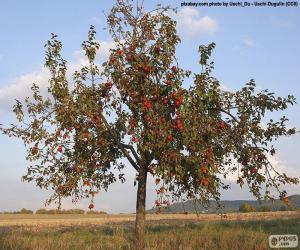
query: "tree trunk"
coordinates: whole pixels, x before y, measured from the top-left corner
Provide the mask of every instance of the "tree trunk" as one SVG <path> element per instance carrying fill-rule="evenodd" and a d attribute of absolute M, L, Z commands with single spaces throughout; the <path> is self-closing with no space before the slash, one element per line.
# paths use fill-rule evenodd
<path fill-rule="evenodd" d="M 146 167 L 141 167 L 141 169 L 138 178 L 137 200 L 136 203 L 136 220 L 135 225 L 136 245 L 136 250 L 144 250 L 145 248 L 145 209 L 146 193 L 147 173 Z"/>

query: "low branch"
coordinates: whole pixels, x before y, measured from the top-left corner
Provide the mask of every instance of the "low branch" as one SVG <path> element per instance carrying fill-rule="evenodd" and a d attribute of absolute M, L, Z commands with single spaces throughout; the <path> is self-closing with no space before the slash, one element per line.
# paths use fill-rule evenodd
<path fill-rule="evenodd" d="M 112 129 L 107 121 L 103 115 L 102 113 L 101 116 L 101 117 L 106 127 L 112 134 L 113 138 L 115 142 L 131 164 L 136 170 L 137 171 L 139 172 L 139 167 L 135 161 L 132 158 L 124 146 L 115 135 L 114 131 Z"/>
<path fill-rule="evenodd" d="M 239 123 L 239 122 L 236 117 L 229 112 L 223 109 L 219 108 L 210 108 L 207 110 L 214 110 L 222 112 L 226 114 L 232 118 L 235 122 Z"/>
<path fill-rule="evenodd" d="M 125 148 L 129 149 L 132 153 L 137 162 L 138 162 L 140 158 L 139 157 L 135 150 L 134 149 L 132 145 L 124 144 L 126 143 L 121 143 L 121 145 Z"/>

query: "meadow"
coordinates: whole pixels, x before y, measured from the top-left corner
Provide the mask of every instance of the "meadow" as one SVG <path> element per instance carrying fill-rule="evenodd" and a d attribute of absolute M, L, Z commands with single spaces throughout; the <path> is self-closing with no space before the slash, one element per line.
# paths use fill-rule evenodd
<path fill-rule="evenodd" d="M 151 249 L 167 250 L 174 249 L 205 249 L 209 250 L 220 249 L 236 250 L 241 249 L 245 250 L 250 249 L 257 250 L 268 249 L 268 235 L 273 234 L 296 234 L 300 237 L 300 212 L 293 211 L 280 212 L 232 213 L 223 216 L 212 214 L 202 214 L 198 217 L 194 214 L 147 214 L 146 248 Z M 27 215 L 17 214 L 6 215 L 2 214 L 0 218 L 0 249 L 18 249 L 22 250 L 37 249 L 49 249 L 53 250 L 66 249 L 82 250 L 89 249 L 134 249 L 134 214 L 118 215 L 84 215 L 69 214 L 46 215 L 42 214 Z"/>

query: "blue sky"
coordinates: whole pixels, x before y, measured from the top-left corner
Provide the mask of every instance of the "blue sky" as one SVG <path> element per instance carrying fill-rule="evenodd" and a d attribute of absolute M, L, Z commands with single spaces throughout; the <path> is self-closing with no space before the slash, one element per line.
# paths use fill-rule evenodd
<path fill-rule="evenodd" d="M 224 8 L 216 7 L 180 8 L 181 1 L 155 1 L 145 0 L 146 9 L 152 9 L 157 2 L 165 5 L 169 4 L 178 8 L 179 13 L 176 17 L 178 24 L 178 30 L 183 42 L 178 47 L 178 58 L 182 67 L 196 71 L 200 69 L 197 63 L 199 59 L 198 50 L 199 45 L 213 42 L 217 44 L 213 57 L 215 64 L 214 74 L 226 88 L 237 90 L 253 77 L 260 89 L 269 89 L 280 95 L 294 94 L 300 103 L 300 21 L 299 8 L 294 7 L 274 8 Z M 82 60 L 79 52 L 81 43 L 85 39 L 90 23 L 96 26 L 98 40 L 103 42 L 104 52 L 104 59 L 111 44 L 111 36 L 103 29 L 106 25 L 103 11 L 107 13 L 115 1 L 101 1 L 91 0 L 87 1 L 71 0 L 60 1 L 56 0 L 50 1 L 29 0 L 25 1 L 1 1 L 0 13 L 0 123 L 6 124 L 12 121 L 11 106 L 15 97 L 22 98 L 29 94 L 28 87 L 33 81 L 46 83 L 47 73 L 42 67 L 44 60 L 44 45 L 52 32 L 57 34 L 63 43 L 63 55 L 70 63 L 71 67 L 76 67 Z M 24 207 L 35 209 L 42 207 L 48 193 L 35 187 L 33 183 L 21 183 L 20 178 L 26 171 L 27 164 L 23 146 L 20 141 L 0 135 L 0 210 L 16 210 Z M 96 208 L 112 212 L 127 212 L 134 211 L 135 203 L 135 190 L 133 186 L 133 171 L 128 170 L 128 183 L 124 185 L 114 185 L 108 194 L 100 194 L 96 201 Z M 300 171 L 298 156 L 300 152 L 300 136 L 296 135 L 292 138 L 281 139 L 278 143 L 279 153 L 273 162 L 286 171 L 299 177 Z M 230 199 L 252 198 L 246 190 L 241 190 L 233 185 L 232 190 L 224 193 L 223 198 Z M 300 106 L 296 105 L 283 114 L 290 118 L 290 124 L 300 128 Z M 147 206 L 152 207 L 154 198 L 153 185 L 150 181 Z M 300 193 L 299 187 L 288 188 L 291 193 Z M 84 201 L 76 205 L 85 208 L 88 201 Z M 67 209 L 72 206 L 70 202 L 66 201 L 64 205 Z"/>

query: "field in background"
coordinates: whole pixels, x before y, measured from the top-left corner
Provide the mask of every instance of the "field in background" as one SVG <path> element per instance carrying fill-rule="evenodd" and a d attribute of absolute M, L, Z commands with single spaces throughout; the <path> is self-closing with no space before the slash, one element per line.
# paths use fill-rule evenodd
<path fill-rule="evenodd" d="M 226 249 L 230 250 L 239 249 L 268 249 L 268 235 L 273 234 L 297 234 L 300 238 L 300 212 L 294 211 L 283 212 L 229 213 L 225 218 L 215 214 L 200 214 L 198 218 L 195 214 L 151 214 L 147 215 L 147 235 L 146 239 L 147 249 L 175 249 Z M 134 249 L 134 214 L 121 215 L 17 215 L 0 215 L 0 249 L 51 249 L 55 250 L 64 249 Z"/>

